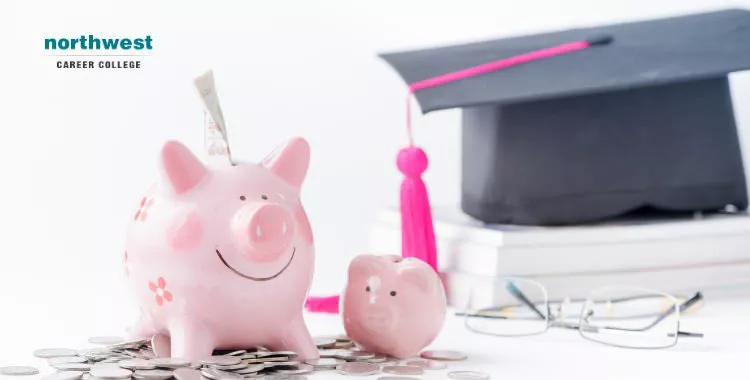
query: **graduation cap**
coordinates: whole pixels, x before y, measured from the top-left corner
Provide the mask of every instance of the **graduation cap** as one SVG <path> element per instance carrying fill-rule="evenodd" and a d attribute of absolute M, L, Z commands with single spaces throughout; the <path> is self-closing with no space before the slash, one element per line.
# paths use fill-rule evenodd
<path fill-rule="evenodd" d="M 462 108 L 462 207 L 465 212 L 485 222 L 544 225 L 583 223 L 609 218 L 642 208 L 681 212 L 721 210 L 730 204 L 739 209 L 747 209 L 746 185 L 727 74 L 750 68 L 750 11 L 735 9 L 677 17 L 535 35 L 380 55 L 408 82 L 423 112 L 454 108 Z"/>

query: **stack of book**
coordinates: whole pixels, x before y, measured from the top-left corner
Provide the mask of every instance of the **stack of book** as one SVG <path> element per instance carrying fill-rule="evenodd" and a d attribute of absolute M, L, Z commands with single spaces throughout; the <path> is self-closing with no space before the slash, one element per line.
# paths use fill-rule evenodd
<path fill-rule="evenodd" d="M 517 226 L 484 224 L 465 215 L 456 207 L 436 207 L 433 211 L 439 268 L 447 291 L 449 305 L 464 307 L 471 290 L 492 297 L 494 279 L 500 277 L 521 277 L 535 280 L 546 286 L 550 300 L 584 297 L 591 291 L 604 286 L 635 286 L 680 295 L 696 291 L 747 283 L 750 279 L 750 215 L 743 213 L 698 214 L 672 218 L 636 217 L 583 226 L 557 227 Z M 399 254 L 401 250 L 400 213 L 394 208 L 382 211 L 370 234 L 370 250 L 377 254 Z"/>

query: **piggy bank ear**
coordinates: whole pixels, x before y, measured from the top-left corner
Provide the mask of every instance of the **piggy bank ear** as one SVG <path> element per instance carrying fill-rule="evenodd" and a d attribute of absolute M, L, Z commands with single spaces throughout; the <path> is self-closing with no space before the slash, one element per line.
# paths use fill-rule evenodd
<path fill-rule="evenodd" d="M 309 166 L 310 156 L 310 147 L 306 140 L 299 138 L 293 138 L 284 144 L 278 147 L 262 161 L 262 165 L 269 169 L 288 183 L 296 188 L 300 188 L 305 178 Z"/>
<path fill-rule="evenodd" d="M 359 255 L 354 258 L 351 262 L 349 266 L 348 272 L 348 276 L 349 280 L 357 278 L 363 278 L 367 276 L 372 273 L 382 270 L 382 264 L 375 255 Z"/>
<path fill-rule="evenodd" d="M 199 183 L 206 174 L 206 169 L 200 161 L 191 153 L 189 149 L 179 142 L 173 141 L 169 141 L 164 144 L 161 151 L 159 167 L 160 166 L 161 183 L 164 187 L 176 194 L 183 193 L 191 189 Z"/>
<path fill-rule="evenodd" d="M 421 291 L 425 293 L 430 292 L 433 288 L 439 284 L 439 278 L 431 266 L 419 259 L 413 258 L 405 258 L 400 264 L 399 272 L 402 279 L 406 282 L 413 284 Z"/>

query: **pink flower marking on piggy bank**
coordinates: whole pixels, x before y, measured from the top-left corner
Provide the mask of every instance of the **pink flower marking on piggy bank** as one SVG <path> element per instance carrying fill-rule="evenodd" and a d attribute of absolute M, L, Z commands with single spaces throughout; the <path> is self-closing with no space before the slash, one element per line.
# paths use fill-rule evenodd
<path fill-rule="evenodd" d="M 312 231 L 298 195 L 309 165 L 309 146 L 305 140 L 297 138 L 280 147 L 260 164 L 242 164 L 208 169 L 182 144 L 168 141 L 161 150 L 159 167 L 161 178 L 147 193 L 148 218 L 131 218 L 126 241 L 128 282 L 141 310 L 141 319 L 130 331 L 135 339 L 157 335 L 161 346 L 154 349 L 163 354 L 194 360 L 209 357 L 214 349 L 235 349 L 262 346 L 275 350 L 293 350 L 303 359 L 318 358 L 317 349 L 302 319 L 302 307 L 312 280 L 314 265 L 314 252 Z"/>
<path fill-rule="evenodd" d="M 350 264 L 346 289 L 343 295 L 342 310 L 344 325 L 348 335 L 366 350 L 390 355 L 399 358 L 407 358 L 416 354 L 434 340 L 444 323 L 446 311 L 445 291 L 437 274 L 427 263 L 415 258 L 403 259 L 399 256 L 359 255 Z"/>

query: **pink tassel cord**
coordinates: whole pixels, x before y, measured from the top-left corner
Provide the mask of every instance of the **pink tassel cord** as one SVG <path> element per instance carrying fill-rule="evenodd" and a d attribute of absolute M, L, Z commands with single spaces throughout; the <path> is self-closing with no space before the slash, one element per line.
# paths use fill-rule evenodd
<path fill-rule="evenodd" d="M 401 185 L 400 196 L 400 205 L 402 237 L 402 257 L 413 257 L 423 260 L 438 272 L 436 245 L 433 222 L 427 188 L 421 177 L 428 165 L 428 160 L 424 151 L 414 145 L 411 122 L 411 95 L 417 91 L 476 76 L 537 60 L 586 49 L 593 46 L 609 44 L 612 40 L 608 35 L 589 40 L 572 42 L 530 52 L 429 78 L 411 84 L 407 95 L 406 112 L 406 123 L 409 146 L 399 151 L 396 164 L 405 177 Z M 304 307 L 310 312 L 339 313 L 339 295 L 329 297 L 308 297 Z"/>
<path fill-rule="evenodd" d="M 437 271 L 437 258 L 433 224 L 430 205 L 426 187 L 420 175 L 427 169 L 428 161 L 425 152 L 419 148 L 412 146 L 400 151 L 397 160 L 398 169 L 406 176 L 401 184 L 400 201 L 401 224 L 402 234 L 402 257 L 414 257 L 424 261 Z"/>

